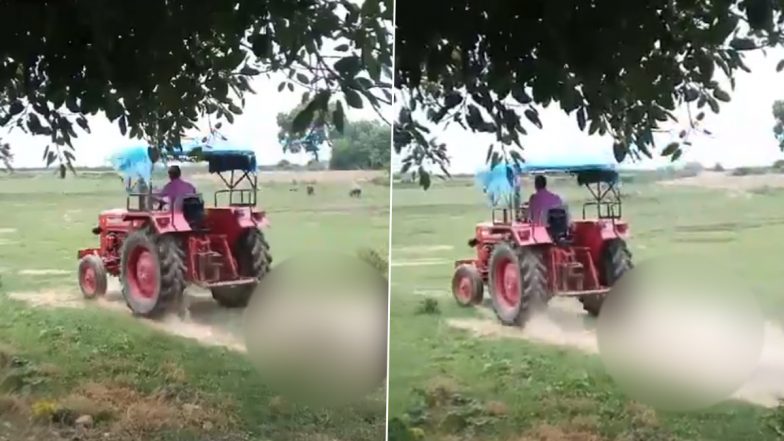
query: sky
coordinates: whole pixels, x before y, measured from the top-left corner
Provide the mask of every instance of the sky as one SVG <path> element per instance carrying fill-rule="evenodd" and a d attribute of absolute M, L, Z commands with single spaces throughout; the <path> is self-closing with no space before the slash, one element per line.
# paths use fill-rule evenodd
<path fill-rule="evenodd" d="M 676 165 L 694 161 L 710 167 L 720 162 L 725 168 L 744 166 L 769 165 L 776 160 L 784 158 L 772 131 L 773 124 L 772 105 L 775 100 L 784 98 L 784 71 L 778 74 L 775 69 L 777 63 L 784 58 L 784 49 L 767 51 L 767 57 L 760 52 L 749 53 L 746 58 L 746 64 L 753 71 L 749 73 L 739 71 L 736 75 L 736 86 L 730 103 L 721 103 L 720 114 L 714 114 L 707 109 L 703 127 L 712 132 L 711 136 L 694 134 L 691 138 L 692 146 L 684 146 L 684 153 Z M 555 160 L 571 156 L 589 157 L 608 162 L 615 162 L 612 153 L 612 140 L 608 137 L 590 136 L 578 129 L 575 116 L 566 115 L 557 104 L 539 110 L 544 129 L 528 128 L 528 135 L 523 140 L 523 157 L 540 161 Z M 454 124 L 445 130 L 437 128 L 433 130 L 439 141 L 446 143 L 451 164 L 448 168 L 451 174 L 464 173 L 473 173 L 483 168 L 488 147 L 495 137 L 484 134 L 474 134 Z M 633 163 L 626 161 L 622 166 L 632 168 L 653 168 L 670 164 L 669 159 L 658 157 L 654 155 L 654 159 Z M 677 135 L 685 125 L 671 128 L 673 132 L 654 137 L 660 149 L 677 139 Z M 403 156 L 393 154 L 393 166 L 398 170 Z M 724 89 L 729 90 L 728 81 L 724 81 Z M 685 109 L 678 114 L 686 115 Z M 716 78 L 721 84 L 723 78 Z"/>
<path fill-rule="evenodd" d="M 262 165 L 277 164 L 280 160 L 285 159 L 292 163 L 305 164 L 312 158 L 308 153 L 284 154 L 277 138 L 278 128 L 275 116 L 281 112 L 287 112 L 299 104 L 303 89 L 277 91 L 278 84 L 284 76 L 280 75 L 271 78 L 260 77 L 251 82 L 256 94 L 246 96 L 246 105 L 242 115 L 236 117 L 233 125 L 224 121 L 221 131 L 233 147 L 244 149 L 252 149 L 256 152 L 258 163 Z M 92 167 L 106 165 L 106 158 L 117 149 L 144 144 L 142 140 L 134 139 L 121 135 L 117 123 L 111 124 L 101 113 L 88 119 L 91 130 L 91 135 L 77 129 L 79 137 L 73 141 L 77 166 Z M 14 157 L 13 165 L 17 168 L 42 167 L 46 165 L 42 157 L 49 138 L 28 135 L 17 129 L 7 134 L 0 134 L 5 141 L 11 144 Z M 363 109 L 347 109 L 347 117 L 354 120 L 363 119 L 380 119 L 366 101 Z M 328 149 L 324 149 L 319 159 L 329 159 Z M 385 112 L 385 118 L 391 122 L 391 116 Z M 206 120 L 200 122 L 200 126 L 207 127 Z"/>
<path fill-rule="evenodd" d="M 776 73 L 775 66 L 784 56 L 784 50 L 778 49 L 764 55 L 760 52 L 749 53 L 746 60 L 753 73 L 738 71 L 731 103 L 722 103 L 720 114 L 715 115 L 708 111 L 703 126 L 712 132 L 712 136 L 698 135 L 692 137 L 693 146 L 687 146 L 679 163 L 697 161 L 708 167 L 720 162 L 724 167 L 767 165 L 784 158 L 772 133 L 774 121 L 771 111 L 772 103 L 778 99 L 784 99 L 784 72 Z M 307 154 L 284 154 L 277 138 L 276 114 L 290 110 L 299 103 L 302 90 L 277 92 L 277 87 L 282 76 L 274 76 L 270 79 L 261 76 L 251 83 L 257 94 L 247 96 L 244 112 L 231 124 L 224 122 L 222 131 L 234 147 L 254 149 L 260 164 L 271 165 L 285 159 L 293 163 L 305 164 L 311 157 Z M 612 162 L 611 140 L 607 137 L 591 136 L 579 131 L 574 116 L 567 115 L 555 104 L 539 111 L 544 129 L 529 129 L 529 134 L 523 139 L 525 148 L 523 156 L 530 159 L 546 160 L 577 155 Z M 130 139 L 121 135 L 118 127 L 99 114 L 89 119 L 92 133 L 79 132 L 80 136 L 74 142 L 76 149 L 76 166 L 98 166 L 106 164 L 106 159 L 115 149 L 142 144 L 140 140 Z M 454 125 L 445 130 L 433 130 L 440 142 L 446 142 L 451 163 L 448 168 L 451 173 L 472 173 L 483 167 L 488 145 L 494 140 L 492 136 L 472 133 Z M 45 166 L 42 155 L 49 138 L 26 135 L 18 129 L 1 136 L 12 145 L 15 168 Z M 367 103 L 364 109 L 347 109 L 349 119 L 379 119 Z M 644 168 L 668 165 L 669 159 L 657 157 L 634 164 L 629 163 L 624 166 Z M 680 127 L 673 127 L 672 134 L 657 135 L 656 144 L 662 146 L 677 138 Z M 383 110 L 388 122 L 393 120 L 391 107 Z M 401 157 L 393 154 L 393 167 L 399 169 Z M 329 159 L 328 149 L 323 149 L 321 159 Z"/>

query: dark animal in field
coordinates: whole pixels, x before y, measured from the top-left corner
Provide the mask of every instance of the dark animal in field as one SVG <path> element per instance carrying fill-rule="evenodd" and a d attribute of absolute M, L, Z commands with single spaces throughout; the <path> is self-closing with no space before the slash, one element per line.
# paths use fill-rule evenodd
<path fill-rule="evenodd" d="M 350 190 L 349 195 L 350 197 L 355 198 L 360 198 L 361 196 L 362 191 L 361 188 L 354 188 Z"/>
<path fill-rule="evenodd" d="M 291 192 L 296 192 L 300 189 L 297 187 L 290 187 L 289 190 Z"/>
<path fill-rule="evenodd" d="M 314 186 L 310 185 L 308 185 L 306 189 L 308 197 L 309 196 L 311 196 L 315 194 L 315 190 Z"/>

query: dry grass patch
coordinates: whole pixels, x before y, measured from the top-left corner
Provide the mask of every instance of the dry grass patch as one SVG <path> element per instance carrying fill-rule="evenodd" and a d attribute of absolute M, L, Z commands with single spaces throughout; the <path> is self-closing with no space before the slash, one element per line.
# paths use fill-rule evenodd
<path fill-rule="evenodd" d="M 523 435 L 521 438 L 516 438 L 515 441 L 608 441 L 607 439 L 592 431 L 587 431 L 569 427 L 562 427 L 545 424 L 537 427 Z"/>

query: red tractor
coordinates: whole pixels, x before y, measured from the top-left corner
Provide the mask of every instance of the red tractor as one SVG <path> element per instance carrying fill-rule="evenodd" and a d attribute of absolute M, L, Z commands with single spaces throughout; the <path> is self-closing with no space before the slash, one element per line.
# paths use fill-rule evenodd
<path fill-rule="evenodd" d="M 476 251 L 476 258 L 457 261 L 452 284 L 453 295 L 461 306 L 470 306 L 482 303 L 485 283 L 489 287 L 493 310 L 504 325 L 522 326 L 530 315 L 532 308 L 545 305 L 554 296 L 576 297 L 590 315 L 598 316 L 603 302 L 610 289 L 632 265 L 631 255 L 625 241 L 629 233 L 627 223 L 621 220 L 621 197 L 617 186 L 618 172 L 611 165 L 553 166 L 525 165 L 519 173 L 566 173 L 577 177 L 578 184 L 587 187 L 594 199 L 582 206 L 582 219 L 570 221 L 565 207 L 549 210 L 546 225 L 534 224 L 528 221 L 527 204 L 511 204 L 509 208 L 493 209 L 492 221 L 478 224 L 469 243 Z M 596 218 L 587 218 L 586 213 L 589 208 L 596 213 Z"/>
<path fill-rule="evenodd" d="M 152 193 L 132 193 L 128 195 L 125 208 L 100 212 L 98 226 L 93 231 L 99 238 L 99 247 L 79 250 L 78 280 L 83 295 L 89 299 L 105 294 L 107 287 L 107 274 L 120 278 L 123 297 L 134 314 L 147 317 L 159 316 L 180 299 L 187 285 L 191 284 L 210 290 L 214 299 L 224 307 L 242 307 L 246 305 L 256 285 L 269 272 L 272 259 L 262 229 L 267 221 L 265 213 L 255 209 L 258 184 L 255 154 L 251 151 L 214 151 L 203 153 L 210 172 L 218 175 L 227 187 L 214 193 L 214 207 L 206 208 L 200 194 L 187 195 L 177 204 L 165 204 Z M 219 196 L 228 203 L 218 207 Z"/>

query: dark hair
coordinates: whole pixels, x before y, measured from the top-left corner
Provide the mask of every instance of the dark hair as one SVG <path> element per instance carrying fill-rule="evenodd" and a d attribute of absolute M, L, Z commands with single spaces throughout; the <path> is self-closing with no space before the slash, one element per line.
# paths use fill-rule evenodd
<path fill-rule="evenodd" d="M 168 174 L 170 179 L 176 179 L 180 178 L 181 174 L 181 170 L 179 166 L 175 165 L 171 165 L 168 170 Z"/>
<path fill-rule="evenodd" d="M 543 175 L 537 175 L 534 180 L 534 183 L 535 189 L 540 190 L 546 188 L 547 182 L 546 177 Z"/>

